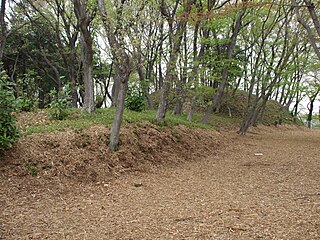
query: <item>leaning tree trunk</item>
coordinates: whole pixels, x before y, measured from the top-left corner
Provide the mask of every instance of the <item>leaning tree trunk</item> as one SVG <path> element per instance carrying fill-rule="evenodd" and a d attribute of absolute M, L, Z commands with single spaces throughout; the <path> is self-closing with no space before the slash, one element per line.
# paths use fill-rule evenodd
<path fill-rule="evenodd" d="M 210 115 L 216 110 L 220 107 L 224 91 L 226 86 L 228 82 L 229 75 L 229 71 L 228 64 L 225 64 L 227 65 L 223 68 L 222 75 L 222 80 L 213 98 L 212 103 L 206 112 L 206 113 L 203 118 L 203 123 L 207 124 L 209 120 Z M 230 41 L 227 47 L 227 61 L 232 60 L 233 56 L 233 52 L 236 45 L 238 35 L 239 35 L 240 31 L 242 28 L 242 20 L 246 12 L 247 8 L 246 4 L 241 11 L 238 17 L 235 22 L 232 35 L 230 39 Z"/>
<path fill-rule="evenodd" d="M 310 43 L 316 54 L 319 59 L 320 59 L 320 51 L 317 45 L 317 38 L 311 28 L 308 22 L 307 22 L 303 19 L 301 15 L 298 7 L 295 7 L 295 13 L 297 17 L 298 22 L 304 27 L 307 32 Z M 315 11 L 314 6 L 310 1 L 304 0 L 307 6 L 316 29 L 318 34 L 318 37 L 320 37 L 320 30 L 319 21 L 314 11 Z M 295 0 L 291 1 L 296 5 L 298 5 L 296 1 Z"/>

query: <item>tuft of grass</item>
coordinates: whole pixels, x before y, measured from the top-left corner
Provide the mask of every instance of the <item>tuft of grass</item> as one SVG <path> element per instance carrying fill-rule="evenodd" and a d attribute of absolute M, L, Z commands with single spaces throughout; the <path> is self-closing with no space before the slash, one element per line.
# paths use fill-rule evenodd
<path fill-rule="evenodd" d="M 73 109 L 71 114 L 69 115 L 67 119 L 63 120 L 52 120 L 48 122 L 44 122 L 31 124 L 21 130 L 25 134 L 23 135 L 28 135 L 36 133 L 48 133 L 58 131 L 64 131 L 68 129 L 80 130 L 88 128 L 95 125 L 104 125 L 108 127 L 111 125 L 113 119 L 114 113 L 114 109 L 100 109 L 95 113 L 90 114 L 82 111 L 78 109 Z"/>
<path fill-rule="evenodd" d="M 28 172 L 32 177 L 36 177 L 38 174 L 37 164 L 33 163 L 29 161 L 26 161 L 25 163 L 25 167 Z"/>
<path fill-rule="evenodd" d="M 210 124 L 205 124 L 201 123 L 201 118 L 196 116 L 194 117 L 193 121 L 189 121 L 187 120 L 187 116 L 184 114 L 178 116 L 178 115 L 167 114 L 166 119 L 166 121 L 167 125 L 171 126 L 184 125 L 191 128 L 195 128 L 210 129 L 214 129 L 214 126 Z M 195 115 L 197 115 L 196 113 Z"/>

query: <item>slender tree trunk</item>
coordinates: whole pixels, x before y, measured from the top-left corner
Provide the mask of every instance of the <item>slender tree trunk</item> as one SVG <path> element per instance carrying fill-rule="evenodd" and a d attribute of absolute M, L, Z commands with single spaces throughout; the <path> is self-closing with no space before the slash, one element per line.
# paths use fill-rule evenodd
<path fill-rule="evenodd" d="M 142 58 L 141 43 L 139 43 L 135 52 L 134 51 L 135 57 L 137 70 L 143 93 L 144 96 L 147 101 L 148 108 L 149 110 L 153 110 L 154 109 L 153 104 L 148 91 L 148 85 L 146 88 L 146 72 L 144 69 L 144 62 Z"/>
<path fill-rule="evenodd" d="M 125 100 L 131 68 L 130 58 L 129 57 L 125 50 L 125 43 L 121 32 L 117 37 L 114 30 L 115 28 L 112 23 L 110 19 L 109 15 L 105 8 L 104 0 L 97 0 L 99 11 L 102 18 L 107 35 L 108 41 L 110 46 L 114 61 L 115 73 L 115 84 L 117 84 L 117 88 L 115 90 L 116 94 L 113 94 L 113 102 L 116 106 L 116 111 L 111 129 L 109 147 L 110 151 L 116 151 L 119 146 L 120 130 L 122 122 L 124 108 L 125 106 Z M 121 22 L 122 16 L 118 16 L 118 26 Z M 122 29 L 118 29 L 118 34 Z"/>
<path fill-rule="evenodd" d="M 190 109 L 188 113 L 187 119 L 188 121 L 192 121 L 194 112 L 195 111 L 196 103 L 196 97 L 195 95 L 192 97 Z"/>
<path fill-rule="evenodd" d="M 94 90 L 94 85 L 92 69 L 93 65 L 93 58 L 92 41 L 87 42 L 84 36 L 81 42 L 82 42 L 84 58 L 83 59 L 83 77 L 85 93 L 84 104 L 84 108 L 87 112 L 91 113 L 95 111 Z"/>
<path fill-rule="evenodd" d="M 309 12 L 315 28 L 318 35 L 319 37 L 320 35 L 320 24 L 317 13 L 316 14 L 315 5 L 311 0 L 304 0 L 304 2 L 307 6 Z"/>
<path fill-rule="evenodd" d="M 293 109 L 292 114 L 294 117 L 294 123 L 297 123 L 298 114 L 300 99 L 300 95 L 298 90 L 295 97 L 295 99 L 296 97 L 295 102 L 296 100 L 295 105 Z"/>
<path fill-rule="evenodd" d="M 172 82 L 172 80 L 175 76 L 175 74 L 173 72 L 175 71 L 175 62 L 174 60 L 170 60 L 169 67 L 168 71 L 164 80 L 164 82 L 161 90 L 160 101 L 159 106 L 157 111 L 156 120 L 159 122 L 164 122 L 167 109 L 167 105 L 168 97 Z M 173 63 L 174 65 L 172 68 Z"/>
<path fill-rule="evenodd" d="M 181 115 L 183 110 L 183 106 L 185 101 L 186 95 L 187 90 L 185 89 L 186 87 L 187 78 L 188 56 L 187 36 L 187 31 L 184 32 L 183 43 L 184 52 L 183 57 L 183 63 L 182 70 L 181 79 L 177 79 L 176 88 L 176 103 L 173 112 L 174 115 Z"/>
<path fill-rule="evenodd" d="M 178 57 L 178 53 L 180 52 L 180 48 L 182 41 L 183 35 L 186 29 L 189 14 L 192 6 L 195 2 L 195 0 L 186 0 L 184 7 L 184 14 L 178 23 L 177 29 L 175 33 L 171 32 L 169 34 L 169 39 L 172 39 L 172 44 L 170 44 L 170 55 L 169 60 L 167 66 L 167 72 L 164 81 L 163 87 L 161 91 L 160 101 L 158 109 L 156 116 L 156 120 L 159 122 L 164 122 L 167 109 L 168 99 L 169 92 L 173 81 L 176 75 L 175 71 L 176 69 L 176 65 Z"/>
<path fill-rule="evenodd" d="M 312 128 L 312 120 L 314 105 L 314 99 L 312 99 L 309 104 L 308 110 L 309 110 L 307 118 L 307 124 L 308 128 Z"/>
<path fill-rule="evenodd" d="M 311 28 L 307 22 L 302 18 L 298 7 L 296 7 L 295 10 L 298 22 L 304 27 L 307 32 L 310 43 L 316 54 L 319 59 L 320 59 L 320 51 L 317 45 L 317 42 L 316 37 L 313 32 Z M 310 13 L 314 24 L 318 34 L 318 37 L 320 37 L 320 30 L 319 21 L 315 12 L 314 5 L 310 2 L 312 1 L 305 1 L 308 7 L 308 9 Z M 296 0 L 292 0 L 292 1 L 296 6 L 297 4 Z"/>
<path fill-rule="evenodd" d="M 7 37 L 7 29 L 5 19 L 5 14 L 6 0 L 1 0 L 0 17 L 0 64 L 2 61 L 3 55 L 6 41 Z M 0 65 L 0 70 L 1 68 L 1 63 Z"/>
<path fill-rule="evenodd" d="M 55 64 L 50 61 L 47 56 L 45 52 L 41 49 L 40 50 L 41 56 L 42 56 L 48 66 L 53 70 L 54 74 L 54 78 L 53 78 L 56 85 L 56 89 L 58 92 L 61 91 L 62 87 L 62 85 L 59 71 L 57 67 L 56 68 Z"/>
<path fill-rule="evenodd" d="M 83 73 L 83 77 L 85 93 L 84 102 L 84 108 L 87 112 L 91 113 L 95 111 L 94 92 L 94 85 L 92 72 L 93 64 L 93 53 L 92 38 L 91 33 L 89 29 L 90 24 L 92 20 L 92 16 L 89 16 L 88 9 L 86 1 L 80 0 L 74 0 L 74 8 L 80 30 L 81 35 L 80 42 L 82 51 Z"/>
<path fill-rule="evenodd" d="M 68 69 L 68 73 L 71 86 L 71 92 L 72 106 L 76 108 L 77 107 L 78 99 L 77 87 L 76 74 L 75 64 L 76 62 L 76 52 L 75 48 L 71 49 L 70 50 L 69 60 Z"/>
<path fill-rule="evenodd" d="M 259 108 L 256 108 L 252 117 L 251 124 L 251 125 L 256 126 L 257 126 L 257 125 L 259 114 L 263 114 L 264 109 L 265 110 L 267 102 L 269 98 L 269 96 L 267 95 L 263 95 L 262 100 L 260 101 L 262 101 L 258 107 Z"/>
<path fill-rule="evenodd" d="M 207 124 L 209 120 L 210 115 L 216 110 L 218 110 L 221 104 L 222 99 L 225 88 L 228 82 L 229 74 L 229 67 L 227 66 L 223 68 L 222 75 L 222 80 L 213 98 L 213 100 L 211 105 L 206 112 L 203 119 L 203 123 Z M 231 38 L 227 48 L 227 61 L 232 59 L 233 57 L 233 52 L 234 48 L 236 45 L 237 38 L 241 29 L 242 29 L 242 20 L 246 12 L 247 8 L 246 4 L 239 14 L 238 18 L 236 19 L 235 24 Z"/>
<path fill-rule="evenodd" d="M 205 52 L 205 48 L 207 47 L 205 43 L 201 43 L 201 47 L 198 53 L 198 37 L 200 26 L 200 22 L 197 22 L 195 26 L 194 32 L 193 35 L 193 66 L 192 73 L 189 79 L 190 83 L 194 83 L 194 89 L 192 90 L 193 94 L 191 101 L 190 107 L 187 118 L 188 121 L 192 121 L 194 112 L 196 108 L 197 97 L 197 93 L 198 77 L 199 63 Z M 204 29 L 204 37 L 207 38 L 209 37 L 210 31 L 206 29 L 205 31 Z M 202 11 L 202 8 L 198 10 Z"/>
<path fill-rule="evenodd" d="M 120 129 L 122 121 L 124 108 L 125 108 L 125 102 L 126 94 L 128 87 L 128 83 L 130 72 L 130 62 L 129 58 L 126 54 L 123 62 L 120 66 L 116 67 L 116 79 L 119 83 L 119 89 L 116 101 L 116 111 L 110 132 L 110 139 L 109 146 L 110 150 L 114 151 L 118 150 L 120 134 Z"/>
<path fill-rule="evenodd" d="M 308 128 L 312 128 L 312 119 L 313 115 L 314 103 L 320 91 L 320 87 L 310 98 L 310 101 L 308 107 L 309 113 L 308 111 L 307 122 Z"/>

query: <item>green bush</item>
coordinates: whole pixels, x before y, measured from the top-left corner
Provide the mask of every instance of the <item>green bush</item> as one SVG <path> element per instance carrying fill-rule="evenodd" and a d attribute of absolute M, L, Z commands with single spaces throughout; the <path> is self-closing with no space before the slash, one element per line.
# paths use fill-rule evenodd
<path fill-rule="evenodd" d="M 29 112 L 34 110 L 35 108 L 36 110 L 37 101 L 32 100 L 26 97 L 26 96 L 22 96 L 18 98 L 18 108 L 20 111 Z"/>
<path fill-rule="evenodd" d="M 67 118 L 70 112 L 70 91 L 68 87 L 65 88 L 65 89 L 57 93 L 57 91 L 55 90 L 51 90 L 50 95 L 53 99 L 50 104 L 49 106 L 48 115 L 49 113 L 49 118 L 59 120 L 63 120 Z"/>
<path fill-rule="evenodd" d="M 16 124 L 15 112 L 17 107 L 17 102 L 13 93 L 12 86 L 9 82 L 7 76 L 4 72 L 0 72 L 0 155 L 6 149 L 12 147 L 15 142 L 18 139 L 19 135 Z"/>
<path fill-rule="evenodd" d="M 126 98 L 125 105 L 126 108 L 133 111 L 140 112 L 144 110 L 145 108 L 145 98 L 143 94 L 143 91 L 139 85 L 131 85 L 133 86 L 129 86 L 129 87 Z"/>

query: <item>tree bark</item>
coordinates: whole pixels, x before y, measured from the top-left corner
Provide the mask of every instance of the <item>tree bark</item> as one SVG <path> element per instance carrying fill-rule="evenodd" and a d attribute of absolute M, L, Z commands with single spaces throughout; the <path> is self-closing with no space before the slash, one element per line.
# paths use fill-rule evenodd
<path fill-rule="evenodd" d="M 86 1 L 80 0 L 74 0 L 74 8 L 80 30 L 81 35 L 80 42 L 82 51 L 83 73 L 84 88 L 85 92 L 84 103 L 84 108 L 87 112 L 91 113 L 95 111 L 94 92 L 94 85 L 92 73 L 93 63 L 93 55 L 92 38 L 91 33 L 89 29 L 90 24 L 92 20 L 92 16 L 89 15 Z"/>
<path fill-rule="evenodd" d="M 134 55 L 135 57 L 137 70 L 143 93 L 144 96 L 147 101 L 148 108 L 149 110 L 153 110 L 154 109 L 153 104 L 148 91 L 149 86 L 145 86 L 146 84 L 146 72 L 144 69 L 144 62 L 142 58 L 141 43 L 140 41 L 137 47 L 136 45 L 136 51 L 134 51 Z"/>
<path fill-rule="evenodd" d="M 124 61 L 121 65 L 117 67 L 118 69 L 116 72 L 116 81 L 119 81 L 119 88 L 118 95 L 116 101 L 116 111 L 113 122 L 110 132 L 110 138 L 109 147 L 111 151 L 116 151 L 118 150 L 120 134 L 120 130 L 123 116 L 123 112 L 125 107 L 125 102 L 126 94 L 128 87 L 128 81 L 130 73 L 130 60 L 127 54 L 123 60 Z"/>
<path fill-rule="evenodd" d="M 164 122 L 167 109 L 168 99 L 169 92 L 173 81 L 176 76 L 175 69 L 176 71 L 176 65 L 178 57 L 178 53 L 180 52 L 180 48 L 184 32 L 186 29 L 188 19 L 192 6 L 195 2 L 195 0 L 189 0 L 185 1 L 184 10 L 183 16 L 182 16 L 178 23 L 176 33 L 170 32 L 169 34 L 172 40 L 172 44 L 170 44 L 171 49 L 170 50 L 170 55 L 169 60 L 167 66 L 167 72 L 164 80 L 163 87 L 161 91 L 160 101 L 156 117 L 157 122 Z M 172 17 L 167 20 L 171 21 Z"/>
<path fill-rule="evenodd" d="M 310 101 L 308 107 L 309 112 L 308 113 L 307 120 L 307 124 L 308 128 L 312 128 L 312 119 L 313 115 L 314 103 L 320 91 L 320 88 L 318 88 L 314 94 L 310 97 Z"/>
<path fill-rule="evenodd" d="M 210 115 L 216 110 L 220 107 L 224 91 L 226 86 L 228 82 L 229 74 L 229 70 L 228 66 L 225 66 L 222 71 L 222 79 L 220 84 L 213 98 L 211 106 L 208 109 L 205 114 L 203 119 L 203 123 L 207 124 L 209 120 Z M 227 48 L 227 61 L 231 60 L 233 57 L 233 52 L 235 45 L 236 47 L 237 38 L 241 29 L 242 29 L 242 20 L 246 12 L 247 8 L 246 4 L 242 9 L 237 18 L 235 22 L 231 38 Z"/>
<path fill-rule="evenodd" d="M 125 104 L 125 100 L 131 68 L 130 58 L 129 57 L 125 50 L 125 43 L 123 37 L 123 33 L 118 32 L 124 30 L 119 28 L 117 32 L 114 31 L 115 27 L 113 25 L 111 21 L 108 13 L 105 8 L 104 0 L 97 0 L 99 11 L 103 21 L 108 40 L 111 50 L 113 57 L 113 61 L 115 69 L 115 84 L 117 84 L 116 92 L 118 93 L 113 95 L 113 102 L 115 102 L 116 107 L 116 111 L 115 115 L 111 129 L 109 147 L 110 151 L 117 151 L 118 149 L 120 135 L 120 131 L 123 115 Z M 118 16 L 118 25 L 121 26 L 121 20 L 122 16 Z M 115 35 L 118 33 L 118 36 Z"/>
<path fill-rule="evenodd" d="M 7 37 L 7 28 L 5 20 L 5 14 L 6 0 L 1 0 L 0 17 L 0 64 L 2 61 L 2 59 L 4 51 L 6 41 Z M 1 68 L 1 63 L 0 65 L 0 70 Z"/>
<path fill-rule="evenodd" d="M 188 55 L 187 36 L 187 31 L 188 30 L 184 31 L 183 42 L 183 47 L 184 51 L 183 58 L 183 63 L 182 70 L 180 70 L 182 73 L 180 79 L 176 79 L 176 92 L 175 96 L 176 100 L 175 106 L 173 112 L 174 115 L 181 115 L 183 110 L 183 106 L 185 101 L 187 91 L 186 86 L 186 84 L 188 76 L 187 70 L 188 66 Z"/>
<path fill-rule="evenodd" d="M 307 32 L 310 43 L 316 54 L 319 59 L 320 59 L 320 51 L 316 43 L 316 37 L 307 22 L 302 18 L 298 7 L 296 7 L 295 10 L 298 22 L 304 27 Z M 315 12 L 313 3 L 312 5 L 311 2 L 312 1 L 305 1 L 306 5 L 307 4 L 309 12 L 310 12 L 311 16 L 312 19 L 318 34 L 318 37 L 320 37 L 320 30 L 319 21 Z M 298 3 L 294 0 L 293 0 L 293 2 L 296 6 L 297 4 Z"/>
<path fill-rule="evenodd" d="M 47 57 L 46 53 L 41 49 L 40 50 L 41 56 L 42 56 L 46 63 L 53 71 L 55 76 L 54 77 L 54 81 L 56 84 L 56 90 L 59 92 L 61 90 L 62 86 L 60 76 L 60 74 L 57 68 Z"/>
<path fill-rule="evenodd" d="M 278 21 L 279 15 L 273 18 L 271 25 L 267 28 L 266 21 L 268 19 L 270 19 L 272 7 L 271 5 L 266 19 L 263 24 L 261 31 L 261 42 L 259 45 L 258 51 L 255 57 L 255 61 L 250 66 L 252 73 L 249 89 L 249 94 L 248 98 L 247 105 L 242 123 L 238 133 L 245 135 L 251 125 L 254 124 L 260 112 L 264 107 L 267 101 L 270 97 L 272 95 L 274 86 L 279 82 L 280 74 L 287 63 L 289 58 L 292 52 L 292 47 L 288 49 L 288 29 L 286 29 L 286 34 L 285 43 L 281 53 L 281 56 L 277 59 L 275 46 L 274 43 L 271 47 L 271 59 L 267 67 L 269 70 L 265 73 L 264 71 L 265 65 L 261 63 L 266 61 L 266 56 L 262 57 L 264 49 L 266 46 L 266 41 L 269 35 L 275 27 Z M 271 80 L 267 87 L 265 83 L 262 82 L 263 76 L 269 76 L 271 73 L 271 68 L 275 75 Z M 256 98 L 252 100 L 253 96 L 253 91 L 256 84 Z M 276 58 L 278 62 L 276 67 L 272 66 Z M 279 28 L 280 31 L 284 25 Z M 278 31 L 277 36 L 281 34 Z M 260 84 L 262 88 L 260 92 Z"/>

